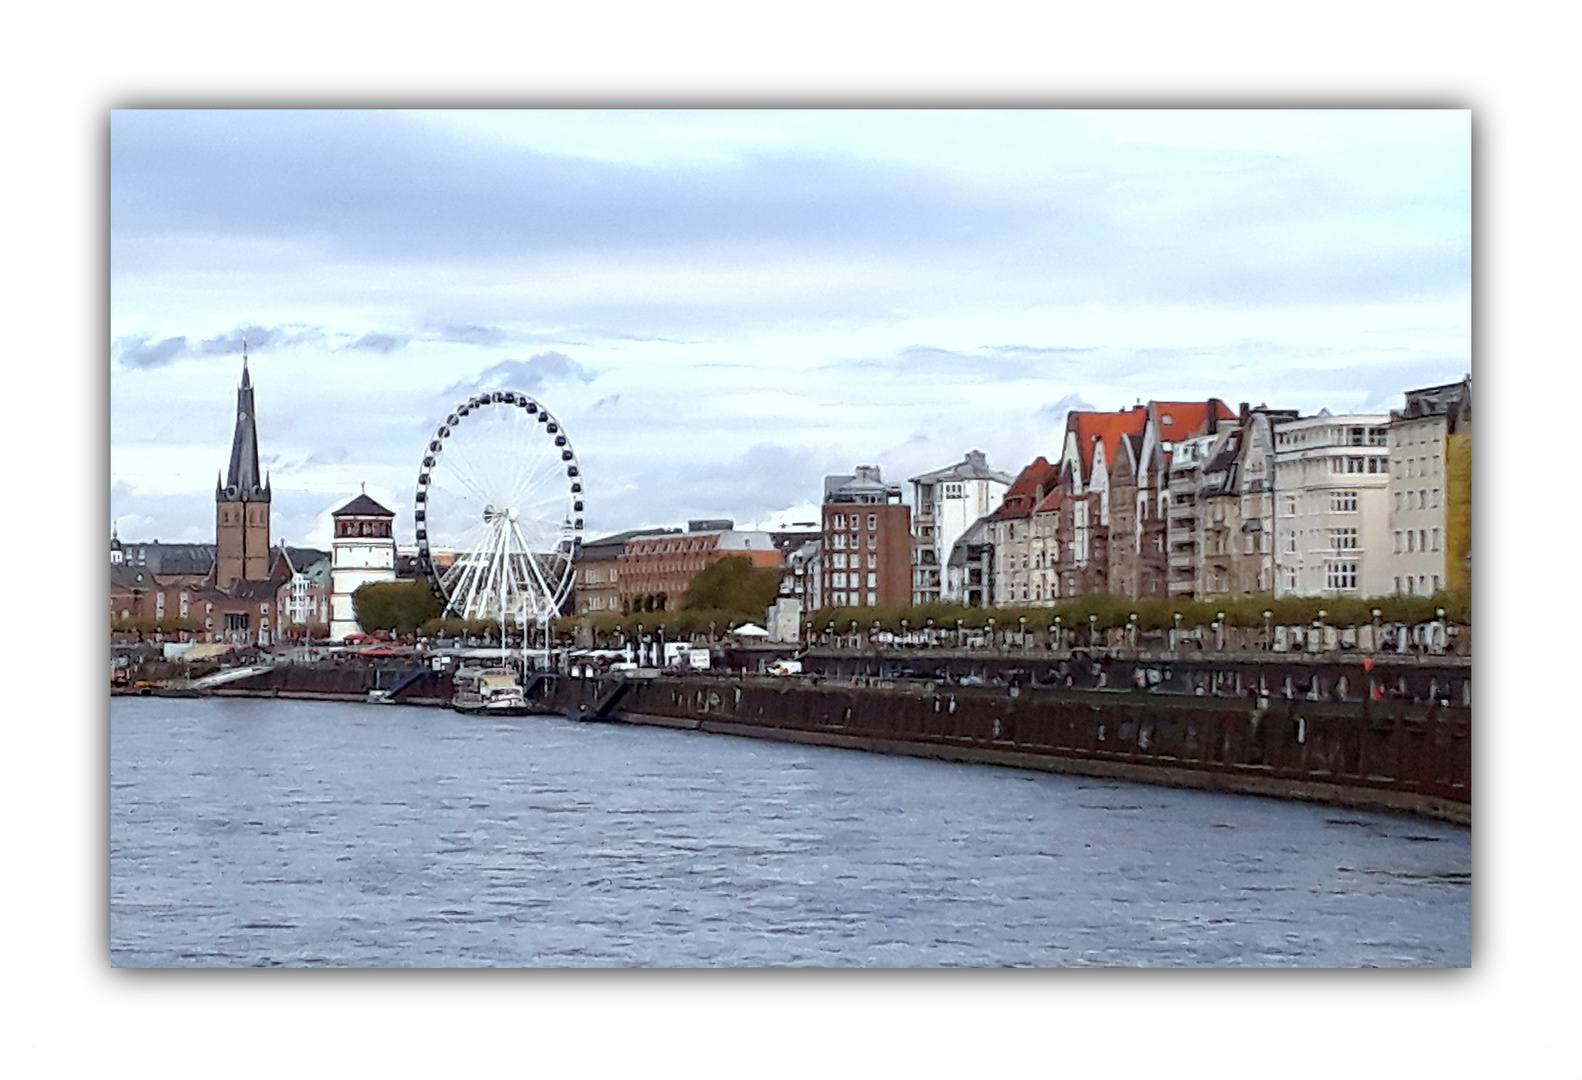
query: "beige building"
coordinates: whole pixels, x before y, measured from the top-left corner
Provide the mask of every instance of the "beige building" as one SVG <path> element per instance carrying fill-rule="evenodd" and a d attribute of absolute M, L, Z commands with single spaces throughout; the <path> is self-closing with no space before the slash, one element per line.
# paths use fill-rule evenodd
<path fill-rule="evenodd" d="M 1393 592 L 1389 505 L 1388 414 L 1332 415 L 1326 410 L 1314 417 L 1281 423 L 1274 428 L 1275 488 L 1275 591 L 1277 596 L 1376 596 Z"/>
<path fill-rule="evenodd" d="M 393 534 L 394 513 L 363 493 L 333 513 L 334 533 L 331 558 L 330 641 L 340 642 L 361 630 L 356 618 L 352 594 L 364 584 L 396 581 L 395 562 L 396 546 Z"/>
<path fill-rule="evenodd" d="M 1458 383 L 1407 391 L 1405 408 L 1391 413 L 1389 429 L 1390 463 L 1389 496 L 1389 524 L 1392 547 L 1391 591 L 1403 594 L 1429 595 L 1448 586 L 1452 578 L 1448 520 L 1449 498 L 1447 452 L 1451 435 L 1470 422 L 1470 376 Z"/>

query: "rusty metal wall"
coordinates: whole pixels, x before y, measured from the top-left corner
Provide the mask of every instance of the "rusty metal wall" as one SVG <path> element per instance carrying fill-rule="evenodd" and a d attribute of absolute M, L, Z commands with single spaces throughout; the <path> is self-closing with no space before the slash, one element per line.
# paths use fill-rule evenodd
<path fill-rule="evenodd" d="M 1266 699 L 1064 690 L 1059 691 L 915 684 L 888 687 L 839 685 L 811 680 L 664 678 L 638 681 L 620 706 L 623 716 L 718 730 L 877 749 L 1123 776 L 1167 782 L 1432 811 L 1442 803 L 1468 808 L 1439 816 L 1469 817 L 1471 797 L 1470 708 L 1362 698 L 1355 701 Z M 565 679 L 550 700 L 575 716 L 578 701 L 596 700 L 611 684 Z M 1393 795 L 1390 799 L 1367 798 L 1367 792 Z"/>

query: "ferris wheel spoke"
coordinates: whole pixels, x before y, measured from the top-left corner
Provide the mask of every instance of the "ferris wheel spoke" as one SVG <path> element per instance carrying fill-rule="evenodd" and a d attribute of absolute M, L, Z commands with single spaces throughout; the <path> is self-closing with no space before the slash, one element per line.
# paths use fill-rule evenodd
<path fill-rule="evenodd" d="M 447 611 L 471 619 L 501 617 L 529 610 L 540 618 L 554 612 L 569 593 L 573 574 L 570 558 L 575 546 L 574 505 L 582 499 L 567 473 L 569 442 L 555 419 L 525 394 L 510 402 L 471 399 L 455 408 L 456 421 L 441 425 L 435 437 L 442 443 L 420 489 L 425 491 L 425 539 L 419 543 L 453 549 L 455 561 L 442 572 L 430 564 L 430 570 L 446 599 Z M 566 438 L 564 447 L 554 446 L 555 438 Z"/>

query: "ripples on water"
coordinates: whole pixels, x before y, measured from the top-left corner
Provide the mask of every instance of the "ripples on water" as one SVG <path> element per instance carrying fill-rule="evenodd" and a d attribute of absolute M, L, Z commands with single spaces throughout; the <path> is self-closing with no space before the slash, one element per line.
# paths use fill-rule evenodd
<path fill-rule="evenodd" d="M 111 702 L 111 957 L 115 966 L 1468 966 L 1471 957 L 1470 831 L 1429 821 L 1267 800 L 640 727 L 581 724 L 558 718 L 473 718 L 433 709 L 277 700 L 131 698 Z"/>

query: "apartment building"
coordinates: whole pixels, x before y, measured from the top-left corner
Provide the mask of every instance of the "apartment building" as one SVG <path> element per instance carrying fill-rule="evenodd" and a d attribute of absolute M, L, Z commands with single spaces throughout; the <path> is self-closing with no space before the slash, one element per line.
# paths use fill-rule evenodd
<path fill-rule="evenodd" d="M 1389 509 L 1390 453 L 1388 442 L 1389 414 L 1331 415 L 1326 409 L 1315 417 L 1278 423 L 1274 428 L 1275 494 L 1275 591 L 1277 596 L 1376 596 L 1393 591 Z"/>
<path fill-rule="evenodd" d="M 1461 382 L 1407 391 L 1405 407 L 1391 412 L 1388 435 L 1390 470 L 1388 490 L 1392 563 L 1391 592 L 1424 595 L 1461 583 L 1470 555 L 1470 454 L 1465 455 L 1466 483 L 1457 486 L 1456 499 L 1452 498 L 1451 470 L 1453 438 L 1470 439 L 1470 375 Z M 1457 548 L 1453 553 L 1451 541 L 1452 522 L 1466 522 L 1459 531 Z"/>
<path fill-rule="evenodd" d="M 940 602 L 964 602 L 963 594 L 952 589 L 942 572 L 960 538 L 972 524 L 998 507 L 1012 482 L 1011 475 L 991 468 L 983 451 L 972 450 L 958 463 L 909 479 L 913 488 L 912 525 L 912 603 L 918 605 Z"/>
<path fill-rule="evenodd" d="M 879 466 L 857 466 L 853 474 L 825 476 L 818 582 L 823 590 L 815 607 L 906 606 L 912 597 L 912 543 L 911 510 L 903 501 L 900 485 L 884 483 Z"/>

